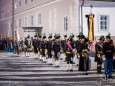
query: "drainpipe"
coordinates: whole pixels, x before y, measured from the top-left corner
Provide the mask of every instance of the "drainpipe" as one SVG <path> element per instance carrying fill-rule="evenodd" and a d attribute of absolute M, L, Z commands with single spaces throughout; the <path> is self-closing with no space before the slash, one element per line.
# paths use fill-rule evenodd
<path fill-rule="evenodd" d="M 83 34 L 83 10 L 84 0 L 82 0 L 81 9 L 81 30 L 80 30 Z"/>
<path fill-rule="evenodd" d="M 12 38 L 16 37 L 13 35 L 15 35 L 14 32 L 14 0 L 12 0 L 12 29 L 11 27 L 12 31 Z"/>

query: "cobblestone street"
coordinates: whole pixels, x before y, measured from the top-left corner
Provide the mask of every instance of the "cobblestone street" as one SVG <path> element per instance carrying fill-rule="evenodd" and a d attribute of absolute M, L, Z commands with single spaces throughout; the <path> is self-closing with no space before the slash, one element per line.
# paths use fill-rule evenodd
<path fill-rule="evenodd" d="M 15 55 L 11 53 L 0 53 L 0 86 L 115 86 L 115 80 L 111 81 L 108 82 L 103 79 L 104 78 L 104 74 L 100 75 L 96 73 L 95 66 L 92 66 L 92 70 L 90 72 L 89 70 L 89 75 L 82 75 L 82 72 L 79 72 L 77 69 L 79 68 L 75 65 L 77 64 L 74 64 L 74 71 L 72 72 L 67 72 L 66 69 L 66 62 L 65 62 L 61 60 L 60 64 L 60 68 L 55 68 L 54 65 L 48 65 L 48 63 L 43 63 L 38 59 L 33 57 L 34 54 L 31 54 L 31 56 L 27 58 L 22 55 L 21 56 Z M 94 63 L 95 62 L 91 63 L 94 64 Z M 114 77 L 115 79 L 115 76 Z"/>

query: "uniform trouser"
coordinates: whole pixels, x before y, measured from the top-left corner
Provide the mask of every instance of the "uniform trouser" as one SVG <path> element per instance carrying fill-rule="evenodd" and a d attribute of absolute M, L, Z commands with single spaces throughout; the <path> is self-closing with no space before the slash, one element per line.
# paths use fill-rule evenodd
<path fill-rule="evenodd" d="M 102 65 L 102 61 L 101 57 L 97 57 L 97 72 L 100 73 L 101 73 Z"/>
<path fill-rule="evenodd" d="M 67 58 L 66 61 L 67 59 L 67 64 L 72 64 L 73 61 L 71 60 L 73 59 L 72 54 L 66 54 Z"/>
<path fill-rule="evenodd" d="M 25 56 L 29 56 L 30 53 L 29 48 L 25 48 Z"/>
<path fill-rule="evenodd" d="M 100 73 L 101 73 L 102 65 L 102 64 L 97 62 L 97 72 Z"/>
<path fill-rule="evenodd" d="M 104 63 L 105 71 L 105 75 L 108 76 L 112 76 L 113 64 L 113 58 L 106 58 Z"/>

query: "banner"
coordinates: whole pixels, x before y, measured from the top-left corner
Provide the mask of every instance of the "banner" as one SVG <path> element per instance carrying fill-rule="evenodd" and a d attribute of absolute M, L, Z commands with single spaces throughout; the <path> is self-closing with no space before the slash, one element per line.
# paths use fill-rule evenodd
<path fill-rule="evenodd" d="M 94 39 L 94 14 L 89 14 L 91 15 L 86 15 L 88 26 L 88 37 L 89 41 L 93 41 Z"/>
<path fill-rule="evenodd" d="M 19 34 L 18 27 L 15 32 L 15 37 L 17 40 L 18 42 L 20 39 L 20 35 Z"/>

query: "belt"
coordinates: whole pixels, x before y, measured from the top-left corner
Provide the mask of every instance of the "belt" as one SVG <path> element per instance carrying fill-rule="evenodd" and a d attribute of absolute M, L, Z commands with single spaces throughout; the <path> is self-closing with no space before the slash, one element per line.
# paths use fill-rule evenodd
<path fill-rule="evenodd" d="M 98 53 L 102 54 L 102 51 L 98 51 Z"/>
<path fill-rule="evenodd" d="M 66 54 L 71 54 L 71 52 L 66 52 Z"/>
<path fill-rule="evenodd" d="M 110 50 L 106 50 L 106 52 L 113 52 Z"/>

